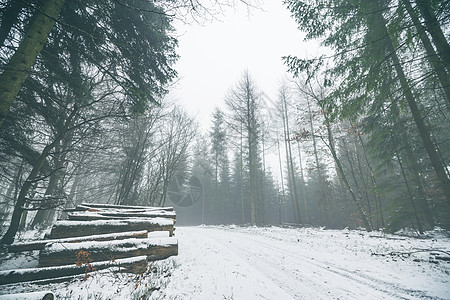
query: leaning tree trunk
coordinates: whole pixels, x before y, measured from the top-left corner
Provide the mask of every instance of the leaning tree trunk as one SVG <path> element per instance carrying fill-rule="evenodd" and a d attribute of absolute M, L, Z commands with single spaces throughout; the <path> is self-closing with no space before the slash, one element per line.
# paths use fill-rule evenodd
<path fill-rule="evenodd" d="M 1 241 L 2 244 L 12 244 L 14 240 L 15 235 L 18 231 L 21 218 L 26 200 L 26 197 L 33 183 L 40 171 L 42 166 L 50 151 L 56 143 L 56 139 L 54 142 L 46 146 L 43 150 L 32 170 L 30 174 L 25 181 L 21 189 L 16 203 L 14 209 L 10 225 L 7 231 L 3 237 Z"/>
<path fill-rule="evenodd" d="M 19 14 L 26 4 L 25 2 L 19 1 L 10 1 L 10 3 L 4 8 L 3 12 L 3 16 L 7 16 L 8 17 L 3 17 L 1 21 L 0 32 L 0 45 L 5 45 L 5 42 L 10 32 L 12 27 L 17 23 L 19 22 Z"/>
<path fill-rule="evenodd" d="M 65 123 L 62 131 L 55 137 L 54 141 L 46 146 L 42 151 L 35 164 L 34 164 L 31 172 L 23 184 L 16 201 L 10 224 L 9 228 L 1 240 L 1 244 L 11 244 L 14 242 L 14 238 L 18 230 L 21 218 L 23 212 L 23 208 L 26 202 L 26 197 L 46 160 L 51 150 L 63 139 L 64 135 L 72 124 L 74 118 L 76 113 L 77 113 L 77 109 L 74 109 L 68 117 Z"/>
<path fill-rule="evenodd" d="M 333 136 L 331 130 L 329 121 L 327 116 L 325 113 L 325 123 L 328 137 L 328 141 L 327 145 L 331 153 L 337 168 L 338 174 L 342 180 L 346 188 L 350 194 L 353 201 L 357 209 L 366 230 L 370 232 L 372 231 L 372 227 L 366 214 L 363 210 L 359 200 L 357 198 L 353 190 L 349 184 L 346 176 L 345 175 L 344 170 L 342 164 L 337 155 L 336 149 L 335 148 Z"/>
<path fill-rule="evenodd" d="M 369 169 L 372 185 L 373 191 L 374 189 L 376 207 L 377 211 L 377 227 L 379 227 L 378 221 L 380 217 L 381 223 L 381 225 L 384 229 L 385 225 L 384 220 L 383 211 L 380 194 L 378 188 L 376 179 L 375 174 L 371 165 L 368 158 L 367 153 L 365 149 L 364 143 L 362 139 L 360 134 L 358 134 L 359 141 L 360 141 L 366 163 Z"/>
<path fill-rule="evenodd" d="M 425 21 L 425 25 L 432 38 L 440 57 L 448 72 L 450 72 L 450 46 L 444 34 L 436 17 L 432 11 L 430 11 L 430 0 L 417 0 L 415 1 L 421 12 L 421 14 Z"/>
<path fill-rule="evenodd" d="M 46 0 L 43 4 L 37 11 L 37 15 L 24 38 L 8 63 L 4 66 L 4 70 L 0 77 L 0 128 L 6 119 L 6 117 L 13 102 L 29 73 L 38 55 L 42 49 L 60 12 L 65 1 L 63 0 Z"/>
<path fill-rule="evenodd" d="M 449 204 L 450 202 L 450 180 L 447 176 L 444 165 L 440 158 L 435 145 L 432 141 L 430 131 L 426 126 L 424 120 L 411 89 L 401 64 L 392 40 L 387 29 L 385 20 L 378 6 L 376 1 L 373 0 L 372 13 L 366 15 L 369 26 L 377 26 L 381 29 L 380 36 L 385 38 L 387 49 L 391 55 L 392 61 L 400 82 L 400 85 L 407 103 L 409 107 L 424 147 L 425 148 L 443 192 L 444 196 Z"/>
<path fill-rule="evenodd" d="M 446 71 L 443 63 L 437 54 L 432 45 L 430 40 L 427 35 L 424 28 L 421 23 L 409 0 L 401 0 L 411 18 L 422 42 L 424 47 L 427 54 L 426 56 L 430 64 L 435 71 L 438 79 L 443 89 L 446 96 L 447 104 L 447 109 L 450 110 L 450 81 L 448 73 Z M 442 57 L 442 59 L 450 59 L 450 57 Z M 450 72 L 450 69 L 447 71 Z M 447 64 L 449 63 L 447 60 Z M 447 50 L 450 51 L 450 49 Z"/>

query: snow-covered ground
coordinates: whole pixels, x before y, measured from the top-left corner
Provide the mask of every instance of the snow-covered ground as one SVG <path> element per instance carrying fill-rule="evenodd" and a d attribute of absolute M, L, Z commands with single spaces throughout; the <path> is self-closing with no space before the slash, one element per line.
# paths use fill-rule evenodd
<path fill-rule="evenodd" d="M 381 233 L 345 230 L 325 230 L 317 228 L 300 228 L 216 226 L 201 226 L 197 227 L 177 227 L 176 236 L 179 241 L 179 255 L 153 264 L 151 271 L 143 278 L 112 274 L 95 275 L 83 282 L 79 280 L 68 284 L 51 284 L 37 289 L 53 290 L 60 299 L 137 299 L 145 294 L 144 299 L 330 299 L 450 299 L 450 262 L 442 259 L 450 258 L 450 239 L 435 232 L 429 233 L 430 237 L 421 239 Z M 33 287 L 25 285 L 0 287 L 0 293 L 23 291 L 32 291 Z"/>
<path fill-rule="evenodd" d="M 289 229 L 274 227 L 265 228 L 247 227 L 191 227 L 176 229 L 179 240 L 179 268 L 175 269 L 170 282 L 165 290 L 168 298 L 183 299 L 418 299 L 450 299 L 450 262 L 430 262 L 431 256 L 429 250 L 434 249 L 450 253 L 450 242 L 449 238 L 417 239 L 395 236 L 384 236 L 379 233 L 370 233 L 355 231 L 322 230 L 309 228 Z M 442 252 L 432 250 L 433 254 Z"/>

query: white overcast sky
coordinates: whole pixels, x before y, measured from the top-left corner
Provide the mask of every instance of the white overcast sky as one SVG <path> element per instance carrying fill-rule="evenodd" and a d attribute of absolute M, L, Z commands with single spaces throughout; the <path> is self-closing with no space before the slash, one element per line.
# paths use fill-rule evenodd
<path fill-rule="evenodd" d="M 195 115 L 203 130 L 209 130 L 211 116 L 215 107 L 224 107 L 224 99 L 227 91 L 237 83 L 245 70 L 249 71 L 250 76 L 255 80 L 259 88 L 267 94 L 271 99 L 276 100 L 278 87 L 285 76 L 287 70 L 280 57 L 289 55 L 306 56 L 315 56 L 317 47 L 315 43 L 307 43 L 303 42 L 304 34 L 298 30 L 295 22 L 281 0 L 264 0 L 261 9 L 252 9 L 250 15 L 244 6 L 229 10 L 216 21 L 208 22 L 204 25 L 194 24 L 176 24 L 179 43 L 178 51 L 180 58 L 175 67 L 179 75 L 179 81 L 172 94 L 191 115 Z"/>

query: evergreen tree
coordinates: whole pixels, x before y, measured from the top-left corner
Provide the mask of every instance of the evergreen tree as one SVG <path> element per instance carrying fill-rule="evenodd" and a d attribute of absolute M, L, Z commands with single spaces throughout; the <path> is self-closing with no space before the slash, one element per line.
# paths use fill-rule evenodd
<path fill-rule="evenodd" d="M 258 213 L 257 205 L 260 205 L 260 199 L 258 196 L 258 171 L 261 167 L 259 156 L 260 130 L 260 125 L 259 114 L 261 103 L 261 98 L 254 82 L 246 71 L 242 78 L 238 83 L 235 88 L 230 91 L 226 99 L 226 103 L 231 113 L 230 117 L 231 121 L 229 123 L 232 129 L 236 132 L 241 133 L 245 140 L 246 156 L 249 184 L 250 210 L 251 224 L 256 225 L 263 221 Z"/>
<path fill-rule="evenodd" d="M 445 156 L 440 155 L 447 150 L 448 126 L 435 121 L 429 111 L 437 111 L 437 117 L 448 118 L 448 110 L 441 111 L 440 107 L 447 102 L 445 78 L 440 75 L 443 71 L 441 67 L 420 53 L 429 51 L 422 29 L 418 25 L 413 11 L 406 7 L 410 14 L 411 20 L 400 17 L 405 15 L 405 3 L 401 1 L 362 1 L 341 1 L 338 6 L 331 1 L 319 2 L 285 1 L 302 30 L 307 31 L 307 38 L 323 38 L 323 44 L 332 48 L 335 52 L 332 65 L 325 74 L 325 85 L 334 87 L 334 91 L 322 100 L 322 104 L 332 122 L 335 117 L 346 118 L 353 122 L 363 117 L 363 124 L 367 130 L 374 128 L 370 122 L 377 123 L 380 116 L 386 113 L 393 118 L 384 120 L 395 125 L 391 127 L 396 135 L 407 135 L 418 144 L 418 148 L 425 149 L 425 159 L 441 189 L 441 197 L 445 197 L 447 210 L 449 206 L 450 184 L 447 167 L 448 163 Z M 324 57 L 314 60 L 304 60 L 289 56 L 285 60 L 295 75 L 305 71 L 310 79 L 327 62 Z M 396 113 L 390 113 L 391 110 L 407 117 L 409 126 L 400 126 L 402 121 L 395 119 Z M 424 47 L 410 47 L 418 37 Z M 420 160 L 418 153 L 413 152 L 407 160 Z M 434 98 L 426 96 L 433 90 Z M 436 22 L 432 22 L 437 30 L 440 26 Z M 410 60 L 412 56 L 420 57 L 416 60 Z M 419 7 L 424 1 L 416 1 Z"/>

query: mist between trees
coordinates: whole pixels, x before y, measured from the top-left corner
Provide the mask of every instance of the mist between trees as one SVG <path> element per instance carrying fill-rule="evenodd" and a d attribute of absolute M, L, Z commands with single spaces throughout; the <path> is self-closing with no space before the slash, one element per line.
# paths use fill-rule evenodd
<path fill-rule="evenodd" d="M 12 243 L 17 231 L 30 226 L 50 225 L 66 207 L 89 201 L 156 206 L 178 203 L 179 224 L 245 224 L 260 225 L 290 223 L 317 226 L 396 230 L 408 226 L 420 233 L 437 225 L 449 229 L 450 201 L 449 158 L 450 154 L 450 86 L 449 45 L 445 34 L 448 30 L 449 8 L 445 2 L 418 0 L 376 1 L 306 2 L 285 0 L 285 4 L 309 39 L 319 39 L 335 54 L 308 59 L 293 57 L 283 58 L 293 79 L 280 86 L 278 98 L 268 110 L 267 97 L 247 71 L 225 96 L 226 111 L 216 110 L 212 117 L 212 128 L 206 133 L 199 133 L 195 120 L 165 96 L 176 73 L 172 68 L 177 56 L 171 23 L 176 16 L 209 11 L 198 1 L 169 6 L 166 2 L 136 1 L 125 4 L 119 1 L 70 1 L 33 3 L 6 1 L 1 7 L 1 128 L 1 154 L 0 199 L 3 243 Z M 269 155 L 278 157 L 277 171 L 267 165 Z"/>

